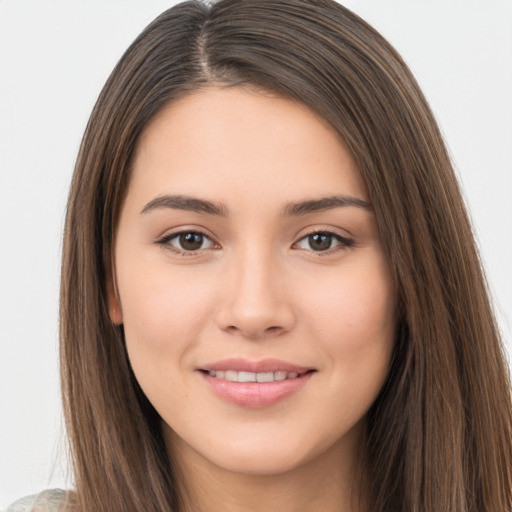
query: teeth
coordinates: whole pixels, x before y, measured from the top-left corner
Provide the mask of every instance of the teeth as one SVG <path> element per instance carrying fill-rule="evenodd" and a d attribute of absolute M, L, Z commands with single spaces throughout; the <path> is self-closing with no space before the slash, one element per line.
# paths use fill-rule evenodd
<path fill-rule="evenodd" d="M 266 372 L 264 373 L 258 373 L 256 374 L 256 378 L 257 382 L 271 382 L 275 380 L 274 373 L 272 372 Z"/>
<path fill-rule="evenodd" d="M 226 370 L 224 379 L 231 381 L 236 381 L 238 378 L 238 372 L 234 371 L 227 371 Z"/>
<path fill-rule="evenodd" d="M 229 381 L 246 383 L 253 382 L 271 382 L 297 378 L 300 375 L 296 372 L 277 371 L 275 372 L 262 372 L 258 373 L 243 371 L 235 371 L 231 370 L 225 371 L 218 371 L 212 370 L 207 373 L 212 377 L 222 379 Z"/>
<path fill-rule="evenodd" d="M 251 372 L 241 371 L 239 372 L 238 373 L 238 377 L 237 381 L 240 382 L 256 382 L 256 374 Z"/>

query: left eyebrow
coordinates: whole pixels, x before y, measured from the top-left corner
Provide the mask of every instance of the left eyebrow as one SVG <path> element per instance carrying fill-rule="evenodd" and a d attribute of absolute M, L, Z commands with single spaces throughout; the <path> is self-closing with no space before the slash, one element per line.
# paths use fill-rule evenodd
<path fill-rule="evenodd" d="M 323 198 L 308 200 L 295 203 L 290 203 L 283 208 L 282 215 L 285 216 L 299 216 L 311 213 L 318 212 L 340 207 L 355 207 L 370 210 L 372 207 L 370 203 L 358 198 L 347 196 L 332 196 Z"/>
<path fill-rule="evenodd" d="M 227 210 L 224 205 L 205 200 L 187 196 L 179 195 L 164 195 L 154 199 L 144 206 L 141 212 L 143 214 L 155 209 L 166 208 L 190 211 L 212 215 L 221 216 L 227 216 Z"/>

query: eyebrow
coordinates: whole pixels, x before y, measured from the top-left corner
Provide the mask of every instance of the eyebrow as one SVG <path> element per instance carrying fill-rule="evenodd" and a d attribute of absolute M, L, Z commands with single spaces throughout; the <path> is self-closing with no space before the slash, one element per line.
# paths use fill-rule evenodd
<path fill-rule="evenodd" d="M 162 208 L 167 208 L 183 210 L 220 216 L 224 217 L 228 215 L 227 209 L 224 205 L 201 199 L 180 195 L 165 195 L 156 198 L 146 204 L 140 213 L 146 213 L 152 210 Z"/>
<path fill-rule="evenodd" d="M 220 203 L 215 203 L 207 200 L 181 195 L 165 195 L 156 198 L 147 203 L 142 210 L 141 215 L 156 209 L 165 208 L 175 209 L 225 217 L 228 217 L 228 210 L 226 206 Z M 286 204 L 281 213 L 282 216 L 301 216 L 306 214 L 328 210 L 341 207 L 355 207 L 370 210 L 371 204 L 361 199 L 348 196 L 331 196 L 323 198 L 314 199 Z"/>
<path fill-rule="evenodd" d="M 283 216 L 299 216 L 311 213 L 329 210 L 334 208 L 343 207 L 355 207 L 370 210 L 372 205 L 370 203 L 358 198 L 347 196 L 331 196 L 322 198 L 303 201 L 286 205 L 283 211 Z"/>

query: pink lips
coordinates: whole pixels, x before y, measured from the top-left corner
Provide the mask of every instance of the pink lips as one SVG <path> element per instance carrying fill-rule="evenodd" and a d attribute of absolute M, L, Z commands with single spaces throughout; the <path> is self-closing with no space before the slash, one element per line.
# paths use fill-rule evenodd
<path fill-rule="evenodd" d="M 299 366 L 276 359 L 267 359 L 255 362 L 242 359 L 228 359 L 204 366 L 199 369 L 202 376 L 215 394 L 227 401 L 240 406 L 255 408 L 259 408 L 272 405 L 299 391 L 309 380 L 313 373 L 313 369 Z M 278 371 L 282 378 L 283 374 L 292 375 L 292 378 L 267 382 L 239 382 L 220 377 L 212 376 L 216 372 L 248 372 L 256 374 L 267 374 Z"/>

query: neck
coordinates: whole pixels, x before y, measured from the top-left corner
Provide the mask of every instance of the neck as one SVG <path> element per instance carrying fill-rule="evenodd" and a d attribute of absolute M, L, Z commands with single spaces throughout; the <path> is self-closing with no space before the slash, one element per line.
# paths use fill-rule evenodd
<path fill-rule="evenodd" d="M 173 455 L 175 473 L 178 478 L 182 504 L 179 512 L 265 512 L 277 510 L 281 512 L 309 512 L 319 510 L 323 512 L 366 512 L 361 495 L 359 480 L 360 473 L 354 462 L 359 454 L 353 447 L 360 443 L 344 443 L 315 458 L 289 470 L 281 473 L 259 474 L 235 473 L 220 467 L 206 460 L 189 446 L 182 442 L 175 442 L 171 434 L 167 439 L 168 448 Z M 353 448 L 347 452 L 347 444 Z"/>

